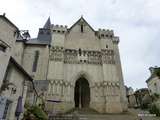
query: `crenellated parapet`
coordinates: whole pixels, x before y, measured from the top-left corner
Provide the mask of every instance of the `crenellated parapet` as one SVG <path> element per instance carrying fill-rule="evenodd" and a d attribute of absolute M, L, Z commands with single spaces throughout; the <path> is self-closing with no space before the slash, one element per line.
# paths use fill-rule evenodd
<path fill-rule="evenodd" d="M 67 29 L 67 28 L 66 24 L 65 26 L 63 25 L 56 25 L 52 24 L 51 26 L 52 30 L 52 32 L 62 34 L 66 33 Z"/>
<path fill-rule="evenodd" d="M 119 42 L 119 37 L 115 36 L 112 40 L 114 44 L 118 44 Z"/>
<path fill-rule="evenodd" d="M 114 33 L 113 30 L 105 29 L 99 29 L 98 32 L 98 37 L 101 38 L 113 38 L 114 37 Z"/>

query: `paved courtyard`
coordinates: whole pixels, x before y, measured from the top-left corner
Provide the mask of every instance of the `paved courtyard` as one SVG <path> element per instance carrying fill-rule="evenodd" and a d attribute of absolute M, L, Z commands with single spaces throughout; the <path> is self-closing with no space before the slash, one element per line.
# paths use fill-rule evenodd
<path fill-rule="evenodd" d="M 122 114 L 99 114 L 101 115 L 97 114 L 78 114 L 79 118 L 79 120 L 160 120 L 160 117 L 155 117 L 150 115 L 152 114 L 150 114 L 146 111 L 144 111 L 137 109 L 130 109 L 129 112 Z M 138 115 L 139 113 L 139 117 Z"/>

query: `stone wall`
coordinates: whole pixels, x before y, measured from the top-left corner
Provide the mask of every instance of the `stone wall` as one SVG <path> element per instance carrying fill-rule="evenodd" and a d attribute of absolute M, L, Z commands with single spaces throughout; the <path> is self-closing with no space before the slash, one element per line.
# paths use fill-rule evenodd
<path fill-rule="evenodd" d="M 86 77 L 84 78 L 88 80 L 91 94 L 90 95 L 91 100 L 90 103 L 90 107 L 102 113 L 115 113 L 125 111 L 127 107 L 127 101 L 125 92 L 123 79 L 119 52 L 118 45 L 119 40 L 118 37 L 115 37 L 112 30 L 103 30 L 95 31 L 83 20 L 73 25 L 69 30 L 64 27 L 60 28 L 53 27 L 52 42 L 50 52 L 48 73 L 47 78 L 50 82 L 48 94 L 48 99 L 55 99 L 59 101 L 64 101 L 60 104 L 57 104 L 57 109 L 63 106 L 61 111 L 66 111 L 74 107 L 74 89 L 76 81 L 81 77 Z M 84 27 L 82 32 L 81 29 L 81 22 L 83 22 Z"/>
<path fill-rule="evenodd" d="M 23 63 L 22 63 L 24 68 L 34 79 L 35 80 L 46 80 L 47 72 L 48 65 L 49 49 L 47 45 L 26 45 L 24 51 Z M 38 51 L 39 51 L 39 57 L 37 63 L 37 70 L 34 72 L 32 71 L 33 65 L 35 58 L 35 52 Z"/>
<path fill-rule="evenodd" d="M 22 105 L 23 108 L 25 101 L 26 97 L 26 93 L 27 91 L 23 88 L 26 88 L 27 86 L 24 87 L 24 82 L 26 81 L 30 81 L 26 78 L 27 77 L 23 75 L 23 73 L 18 70 L 15 66 L 16 65 L 10 64 L 9 63 L 9 67 L 7 68 L 8 70 L 6 71 L 8 71 L 5 81 L 9 81 L 8 82 L 12 84 L 10 85 L 8 90 L 7 88 L 4 92 L 3 90 L 2 96 L 8 97 L 6 98 L 11 101 L 11 105 L 10 103 L 9 108 L 7 114 L 7 118 L 10 120 L 16 120 L 16 118 L 15 114 L 18 100 L 19 96 L 20 96 L 24 97 L 21 99 L 23 100 L 22 103 L 23 107 Z"/>
<path fill-rule="evenodd" d="M 148 89 L 149 87 L 149 91 L 152 95 L 153 94 L 155 93 L 160 94 L 160 79 L 157 77 L 152 77 L 154 78 L 150 78 L 152 79 L 148 81 L 147 83 Z"/>
<path fill-rule="evenodd" d="M 1 86 L 3 78 L 4 78 L 5 73 L 8 63 L 10 57 L 13 53 L 14 51 L 14 47 L 17 35 L 17 34 L 16 30 L 18 30 L 14 27 L 9 23 L 8 23 L 4 17 L 0 17 L 0 45 L 3 44 L 6 48 L 6 50 L 5 51 L 1 51 L 0 49 L 0 86 Z"/>

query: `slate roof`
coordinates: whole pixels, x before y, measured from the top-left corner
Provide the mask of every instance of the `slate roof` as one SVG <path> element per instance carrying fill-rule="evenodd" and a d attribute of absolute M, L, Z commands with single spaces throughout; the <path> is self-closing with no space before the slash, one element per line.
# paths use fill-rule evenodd
<path fill-rule="evenodd" d="M 82 21 L 88 25 L 93 32 L 95 32 L 95 31 L 91 26 L 83 17 L 82 15 L 81 18 L 76 22 L 68 29 L 69 31 L 78 23 Z"/>
<path fill-rule="evenodd" d="M 34 80 L 34 84 L 37 91 L 47 91 L 49 83 L 49 81 L 47 80 Z"/>
<path fill-rule="evenodd" d="M 43 27 L 43 28 L 48 29 L 50 29 L 51 25 L 50 17 L 49 17 L 46 22 L 44 26 Z"/>
<path fill-rule="evenodd" d="M 48 37 L 46 38 L 44 36 L 41 38 L 45 38 L 44 40 L 40 40 L 37 38 L 33 38 L 25 42 L 25 44 L 39 45 L 49 45 L 50 43 L 50 39 L 46 39 L 48 38 L 50 37 Z"/>
<path fill-rule="evenodd" d="M 51 29 L 52 23 L 51 25 L 50 17 L 49 17 L 43 27 L 44 28 L 40 28 L 38 34 L 37 38 L 33 38 L 29 40 L 23 42 L 25 42 L 25 44 L 38 45 L 50 45 L 51 43 L 51 38 L 52 40 L 51 35 Z M 73 24 L 68 30 L 70 31 L 74 26 L 80 22 L 82 22 L 82 21 L 88 25 L 94 33 L 95 32 L 96 32 L 88 23 L 82 16 L 78 21 Z M 20 39 L 19 39 L 16 40 L 19 41 L 24 41 Z"/>
<path fill-rule="evenodd" d="M 40 28 L 38 34 L 37 38 L 32 38 L 28 40 L 23 40 L 23 38 L 24 37 L 20 36 L 17 38 L 17 42 L 24 42 L 25 44 L 36 45 L 50 45 L 51 41 L 51 28 L 50 30 L 51 26 L 50 17 L 49 17 L 46 22 L 44 26 L 42 27 L 44 28 Z"/>

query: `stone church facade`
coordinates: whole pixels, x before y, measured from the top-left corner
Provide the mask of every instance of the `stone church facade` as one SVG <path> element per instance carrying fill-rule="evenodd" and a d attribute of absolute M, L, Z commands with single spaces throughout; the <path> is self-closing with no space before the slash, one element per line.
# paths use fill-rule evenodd
<path fill-rule="evenodd" d="M 117 113 L 125 111 L 127 108 L 125 91 L 122 73 L 121 64 L 118 45 L 119 41 L 119 37 L 115 36 L 112 30 L 99 29 L 97 31 L 92 28 L 82 16 L 77 22 L 70 27 L 59 25 L 52 25 L 49 18 L 44 26 L 44 27 L 39 29 L 39 32 L 37 38 L 32 39 L 24 41 L 20 37 L 16 42 L 16 48 L 15 57 L 17 60 L 34 79 L 35 80 L 39 80 L 48 81 L 47 89 L 44 95 L 46 102 L 46 110 L 49 111 L 55 110 L 65 112 L 74 108 L 91 108 L 96 110 L 102 113 Z"/>

